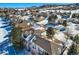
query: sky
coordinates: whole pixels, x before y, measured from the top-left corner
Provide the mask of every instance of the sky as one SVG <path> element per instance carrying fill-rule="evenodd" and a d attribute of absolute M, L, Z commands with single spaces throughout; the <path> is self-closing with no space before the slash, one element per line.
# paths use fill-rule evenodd
<path fill-rule="evenodd" d="M 39 6 L 47 3 L 0 3 L 0 8 L 5 8 L 3 7 L 8 8 L 22 8 L 35 6 Z M 61 4 L 62 4 L 62 3 L 58 3 Z M 56 2 L 55 4 L 57 4 Z M 53 3 L 52 2 L 52 4 L 53 4 Z M 63 3 L 63 4 L 64 4 L 65 3 Z"/>
<path fill-rule="evenodd" d="M 0 3 L 0 7 L 5 7 L 12 8 L 16 8 L 19 7 L 17 8 L 26 7 L 39 6 L 44 4 L 42 3 Z"/>

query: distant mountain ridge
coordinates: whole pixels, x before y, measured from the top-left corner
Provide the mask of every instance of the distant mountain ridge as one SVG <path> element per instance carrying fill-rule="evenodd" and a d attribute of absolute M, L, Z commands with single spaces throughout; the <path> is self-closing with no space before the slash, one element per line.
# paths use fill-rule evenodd
<path fill-rule="evenodd" d="M 48 4 L 44 4 L 36 8 L 42 8 L 47 7 L 58 6 L 74 6 L 75 8 L 75 6 L 79 7 L 79 3 L 58 3 L 54 4 L 56 3 L 52 4 L 54 3 L 50 3 Z"/>
<path fill-rule="evenodd" d="M 79 3 L 75 3 L 76 6 L 79 6 Z"/>

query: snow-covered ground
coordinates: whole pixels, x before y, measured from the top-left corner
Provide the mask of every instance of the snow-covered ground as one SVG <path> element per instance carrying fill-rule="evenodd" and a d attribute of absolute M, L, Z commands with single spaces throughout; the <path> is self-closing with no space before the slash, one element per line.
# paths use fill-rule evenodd
<path fill-rule="evenodd" d="M 0 43 L 6 40 L 7 38 L 8 40 L 8 37 L 6 38 L 3 37 L 8 34 L 6 30 L 0 28 Z"/>
<path fill-rule="evenodd" d="M 9 38 L 7 37 L 5 38 L 3 37 L 9 33 L 3 28 L 0 28 L 0 43 L 1 43 L 7 39 Z M 1 24 L 4 22 L 2 21 L 1 20 L 3 19 L 0 18 L 0 27 L 3 26 L 5 26 L 5 24 Z"/>
<path fill-rule="evenodd" d="M 46 12 L 50 11 L 54 12 L 58 11 L 57 12 L 65 13 L 63 12 L 70 13 L 68 12 L 75 13 L 79 13 L 79 9 L 75 10 L 46 10 L 48 9 L 44 10 L 42 9 L 41 8 L 40 13 L 42 12 Z"/>
<path fill-rule="evenodd" d="M 7 54 L 7 55 L 25 55 L 26 54 L 26 55 L 32 54 L 25 49 L 18 52 L 15 51 L 15 49 L 12 47 L 12 43 L 9 42 L 9 37 L 5 37 L 6 35 L 8 35 L 11 30 L 8 31 L 6 30 L 5 27 L 1 28 L 2 26 L 7 26 L 7 27 L 10 27 L 5 24 L 3 24 L 4 23 L 4 21 L 2 21 L 2 18 L 0 18 L 0 55 L 6 55 Z M 5 38 L 4 37 L 5 37 Z"/>

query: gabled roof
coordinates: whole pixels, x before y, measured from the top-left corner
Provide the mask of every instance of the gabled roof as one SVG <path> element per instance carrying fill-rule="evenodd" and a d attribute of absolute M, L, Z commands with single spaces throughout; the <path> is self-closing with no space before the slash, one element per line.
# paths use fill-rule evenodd
<path fill-rule="evenodd" d="M 52 54 L 58 54 L 57 51 L 58 53 L 58 48 L 62 46 L 59 45 L 61 42 L 58 40 L 54 42 L 53 41 L 49 39 L 50 40 L 45 40 L 47 39 L 43 38 L 36 36 L 36 40 L 33 41 L 34 43 L 44 49 L 47 53 L 51 55 Z M 56 43 L 55 44 L 55 42 L 56 42 Z M 58 43 L 59 43 L 59 44 L 58 45 Z"/>
<path fill-rule="evenodd" d="M 48 52 L 51 53 L 51 42 L 43 38 L 36 36 L 36 40 L 33 41 L 33 42 Z"/>

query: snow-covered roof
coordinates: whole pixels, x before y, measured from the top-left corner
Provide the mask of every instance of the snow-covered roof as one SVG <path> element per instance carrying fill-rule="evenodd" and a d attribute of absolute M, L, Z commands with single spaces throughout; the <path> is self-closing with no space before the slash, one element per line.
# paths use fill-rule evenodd
<path fill-rule="evenodd" d="M 74 26 L 77 25 L 71 22 L 66 23 L 70 26 Z"/>
<path fill-rule="evenodd" d="M 36 30 L 41 30 L 45 28 L 36 24 L 33 24 L 35 25 L 31 28 L 34 28 Z"/>
<path fill-rule="evenodd" d="M 64 33 L 62 32 L 57 32 L 56 34 L 55 32 L 54 38 L 59 40 L 63 42 L 67 41 L 66 40 L 66 37 Z"/>
<path fill-rule="evenodd" d="M 59 28 L 64 28 L 64 26 L 62 25 L 58 25 L 54 27 L 58 29 Z"/>
<path fill-rule="evenodd" d="M 21 19 L 26 20 L 30 19 L 29 18 L 29 16 L 24 16 L 22 17 L 21 18 Z"/>
<path fill-rule="evenodd" d="M 74 37 L 77 33 L 78 35 L 79 31 L 79 30 L 76 30 L 76 28 L 75 24 L 71 24 L 70 26 L 67 26 L 67 30 L 68 34 L 71 34 L 69 35 Z"/>
<path fill-rule="evenodd" d="M 47 17 L 46 19 L 39 22 L 36 22 L 37 24 L 44 25 L 48 23 Z"/>
<path fill-rule="evenodd" d="M 73 43 L 73 41 L 72 40 L 67 40 L 65 43 L 65 45 L 68 49 Z"/>
<path fill-rule="evenodd" d="M 69 32 L 70 35 L 74 37 L 75 35 L 79 34 L 79 31 L 77 30 L 71 30 L 71 32 Z"/>
<path fill-rule="evenodd" d="M 62 17 L 59 15 L 57 15 L 58 19 L 60 19 Z"/>
<path fill-rule="evenodd" d="M 46 30 L 45 32 L 41 33 L 41 35 L 46 35 Z"/>

